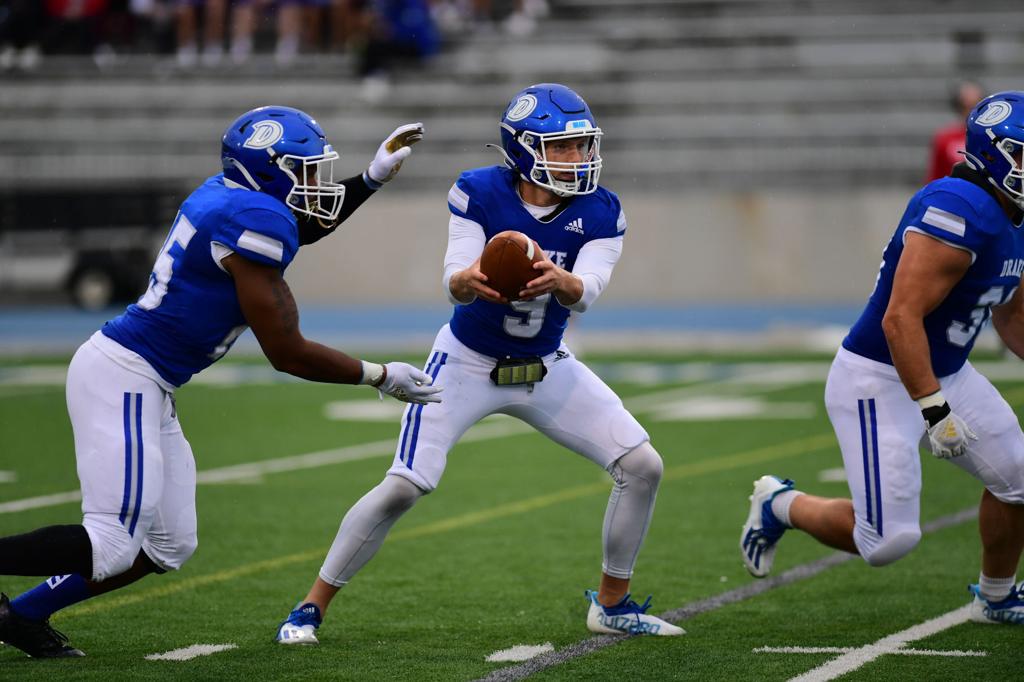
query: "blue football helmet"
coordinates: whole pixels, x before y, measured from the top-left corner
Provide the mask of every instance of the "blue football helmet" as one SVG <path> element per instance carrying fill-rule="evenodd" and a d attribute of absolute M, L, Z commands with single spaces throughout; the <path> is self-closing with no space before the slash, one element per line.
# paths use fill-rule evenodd
<path fill-rule="evenodd" d="M 1007 196 L 1018 206 L 1024 209 L 1024 91 L 1006 91 L 991 95 L 982 100 L 968 116 L 966 124 L 966 158 L 969 165 L 975 169 L 983 172 L 989 177 L 989 181 Z"/>
<path fill-rule="evenodd" d="M 599 150 L 602 131 L 597 127 L 587 103 L 574 91 L 560 84 L 544 83 L 528 87 L 515 95 L 507 107 L 499 124 L 502 143 L 501 150 L 509 167 L 517 170 L 524 180 L 549 190 L 562 197 L 589 194 L 597 190 L 602 161 Z M 569 160 L 576 151 L 569 151 L 569 157 L 553 153 L 552 142 L 582 139 L 585 145 L 577 160 Z M 563 156 L 558 161 L 551 156 Z"/>
<path fill-rule="evenodd" d="M 254 109 L 244 114 L 228 127 L 222 139 L 222 159 L 225 181 L 235 186 L 258 191 L 274 196 L 295 212 L 311 216 L 332 225 L 341 211 L 346 186 L 333 181 L 333 165 L 338 156 L 326 139 L 324 132 L 316 121 L 300 110 L 281 106 L 267 106 Z"/>

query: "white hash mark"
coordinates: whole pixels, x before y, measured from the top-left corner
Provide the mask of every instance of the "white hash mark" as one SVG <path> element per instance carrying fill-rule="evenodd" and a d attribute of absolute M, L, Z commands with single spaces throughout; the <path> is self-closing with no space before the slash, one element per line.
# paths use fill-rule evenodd
<path fill-rule="evenodd" d="M 183 661 L 220 652 L 237 648 L 239 645 L 232 643 L 226 644 L 196 644 L 186 647 L 162 653 L 156 653 L 145 656 L 145 660 L 160 660 Z"/>
<path fill-rule="evenodd" d="M 541 645 L 517 645 L 510 648 L 497 651 L 487 656 L 485 660 L 489 662 L 519 662 L 528 660 L 544 653 L 550 652 L 554 650 L 552 643 L 547 642 Z"/>

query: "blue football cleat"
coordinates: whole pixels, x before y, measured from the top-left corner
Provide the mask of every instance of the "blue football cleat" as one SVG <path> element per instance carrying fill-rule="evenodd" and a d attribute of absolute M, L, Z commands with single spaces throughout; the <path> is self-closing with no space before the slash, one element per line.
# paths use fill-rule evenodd
<path fill-rule="evenodd" d="M 968 589 L 974 596 L 970 611 L 970 620 L 981 623 L 998 624 L 1024 625 L 1024 581 L 1014 586 L 1005 598 L 997 602 L 992 602 L 981 596 L 979 585 L 975 584 L 968 585 Z"/>
<path fill-rule="evenodd" d="M 672 636 L 685 634 L 685 630 L 655 616 L 645 613 L 652 600 L 649 596 L 642 606 L 631 600 L 628 594 L 615 606 L 607 607 L 600 604 L 597 599 L 597 591 L 588 590 L 584 593 L 590 600 L 587 622 L 588 629 L 593 632 L 604 634 L 627 634 L 632 635 L 645 634 L 663 636 Z"/>
<path fill-rule="evenodd" d="M 320 609 L 314 604 L 306 603 L 296 607 L 279 627 L 275 640 L 278 644 L 291 645 L 295 644 L 306 645 L 315 645 L 319 643 L 315 633 L 322 621 Z"/>
<path fill-rule="evenodd" d="M 766 475 L 755 481 L 753 494 L 749 498 L 751 502 L 749 514 L 741 533 L 740 547 L 744 563 L 748 571 L 755 577 L 761 578 L 767 576 L 772 566 L 777 543 L 788 528 L 772 513 L 771 503 L 775 496 L 782 492 L 793 489 L 794 484 L 792 480 Z"/>

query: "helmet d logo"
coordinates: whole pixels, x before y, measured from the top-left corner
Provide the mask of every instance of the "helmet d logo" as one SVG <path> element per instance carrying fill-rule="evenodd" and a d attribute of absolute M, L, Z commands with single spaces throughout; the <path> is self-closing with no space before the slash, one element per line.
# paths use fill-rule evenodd
<path fill-rule="evenodd" d="M 989 104 L 984 111 L 976 120 L 976 124 L 987 127 L 993 126 L 1002 122 L 1010 116 L 1012 112 L 1012 108 L 1010 104 L 1004 101 L 996 101 Z"/>
<path fill-rule="evenodd" d="M 283 137 L 283 127 L 279 122 L 272 120 L 264 120 L 253 124 L 253 130 L 248 139 L 244 142 L 243 146 L 252 149 L 265 149 L 270 147 L 277 142 Z"/>
<path fill-rule="evenodd" d="M 533 112 L 537 105 L 537 100 L 535 96 L 531 94 L 527 94 L 518 98 L 516 102 L 509 108 L 506 117 L 509 121 L 518 121 L 524 119 Z"/>

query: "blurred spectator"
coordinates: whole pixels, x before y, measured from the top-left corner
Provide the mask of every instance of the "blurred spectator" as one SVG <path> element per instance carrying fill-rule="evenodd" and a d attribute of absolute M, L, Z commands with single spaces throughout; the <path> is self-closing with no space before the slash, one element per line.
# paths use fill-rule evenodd
<path fill-rule="evenodd" d="M 224 52 L 224 30 L 227 5 L 227 0 L 177 0 L 177 60 L 180 67 L 189 68 L 195 66 L 199 58 L 199 45 L 197 40 L 201 15 L 203 39 L 202 44 L 202 61 L 205 66 L 215 66 L 220 63 Z"/>
<path fill-rule="evenodd" d="M 40 48 L 39 44 L 42 37 L 42 32 L 47 20 L 47 15 L 41 3 L 36 0 L 12 0 L 4 6 L 0 6 L 0 70 L 7 70 L 15 67 L 30 68 L 38 61 Z"/>
<path fill-rule="evenodd" d="M 950 104 L 957 117 L 956 121 L 937 130 L 932 139 L 926 183 L 948 175 L 953 165 L 961 162 L 964 158 L 960 152 L 965 149 L 966 118 L 975 105 L 984 97 L 984 90 L 980 84 L 971 80 L 965 80 L 958 83 L 951 89 Z"/>
<path fill-rule="evenodd" d="M 440 49 L 440 37 L 432 16 L 428 0 L 373 0 L 365 5 L 363 18 L 367 39 L 362 49 L 358 67 L 358 75 L 364 79 L 363 97 L 372 102 L 382 98 L 390 88 L 390 73 L 395 64 L 400 61 L 419 63 L 435 54 Z"/>

